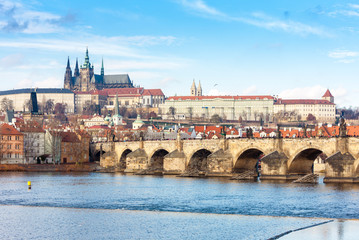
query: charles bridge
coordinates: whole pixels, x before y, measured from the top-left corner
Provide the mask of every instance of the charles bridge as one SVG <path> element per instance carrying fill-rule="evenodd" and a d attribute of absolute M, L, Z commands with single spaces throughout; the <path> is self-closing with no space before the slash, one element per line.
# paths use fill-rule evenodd
<path fill-rule="evenodd" d="M 163 174 L 184 174 L 188 172 L 194 172 L 210 176 L 229 176 L 254 169 L 258 160 L 261 159 L 261 179 L 296 179 L 301 176 L 312 172 L 314 160 L 321 154 L 325 157 L 325 182 L 359 182 L 359 137 L 340 137 L 326 138 L 322 137 L 306 138 L 268 138 L 258 139 L 250 138 L 199 140 L 181 140 L 179 134 L 176 140 L 117 142 L 96 143 L 92 145 L 93 150 L 100 158 L 101 167 L 112 168 L 121 171 L 133 173 L 149 170 Z"/>

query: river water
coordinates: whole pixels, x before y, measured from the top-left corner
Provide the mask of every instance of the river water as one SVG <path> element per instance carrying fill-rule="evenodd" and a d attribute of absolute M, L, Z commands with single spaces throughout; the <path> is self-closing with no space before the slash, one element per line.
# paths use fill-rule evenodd
<path fill-rule="evenodd" d="M 196 178 L 181 178 L 170 176 L 161 177 L 98 173 L 78 174 L 48 173 L 0 173 L 0 227 L 1 239 L 267 239 L 287 232 L 281 239 L 316 239 L 359 239 L 356 230 L 359 226 L 359 184 L 297 184 L 282 182 L 246 182 L 232 181 L 221 178 L 200 179 Z M 32 181 L 32 190 L 27 190 L 27 181 Z M 322 225 L 310 227 L 316 224 Z"/>

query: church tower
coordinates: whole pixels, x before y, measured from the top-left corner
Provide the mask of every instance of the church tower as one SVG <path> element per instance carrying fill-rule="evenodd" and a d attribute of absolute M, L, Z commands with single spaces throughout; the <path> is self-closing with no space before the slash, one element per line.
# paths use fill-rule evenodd
<path fill-rule="evenodd" d="M 196 96 L 202 96 L 202 90 L 200 81 L 199 80 L 199 84 L 197 88 L 197 92 Z"/>
<path fill-rule="evenodd" d="M 193 82 L 191 88 L 191 95 L 189 96 L 196 96 L 197 94 L 197 89 L 195 84 L 195 80 L 193 78 Z"/>
<path fill-rule="evenodd" d="M 334 103 L 334 97 L 329 90 L 328 88 L 327 90 L 323 96 L 322 97 L 323 100 L 327 100 L 332 103 Z"/>
<path fill-rule="evenodd" d="M 101 72 L 101 76 L 104 76 L 104 70 L 103 57 L 102 59 L 102 63 Z"/>
<path fill-rule="evenodd" d="M 69 56 L 68 58 L 67 65 L 64 78 L 64 88 L 67 89 L 72 89 L 72 73 L 70 65 Z"/>
<path fill-rule="evenodd" d="M 78 64 L 78 60 L 76 57 L 76 65 L 74 71 L 74 76 L 75 78 L 80 76 Z"/>
<path fill-rule="evenodd" d="M 88 49 L 89 48 L 86 48 L 86 52 L 85 61 L 81 67 L 80 68 L 80 83 L 79 90 L 82 91 L 87 91 L 91 90 L 91 78 L 93 77 L 94 73 L 94 68 L 91 64 L 89 60 Z M 95 88 L 95 86 L 92 86 L 92 88 Z"/>

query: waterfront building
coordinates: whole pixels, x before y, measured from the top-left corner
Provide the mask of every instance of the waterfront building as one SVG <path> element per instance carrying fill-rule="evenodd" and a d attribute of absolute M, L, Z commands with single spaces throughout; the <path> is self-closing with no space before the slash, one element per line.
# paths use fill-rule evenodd
<path fill-rule="evenodd" d="M 334 102 L 334 98 L 328 89 L 322 97 L 322 99 L 282 99 L 280 98 L 275 101 L 274 106 L 274 114 L 282 112 L 283 113 L 294 112 L 298 116 L 300 116 L 301 120 L 305 121 L 310 114 L 314 116 L 318 122 L 326 122 L 333 123 L 336 118 L 336 106 Z"/>
<path fill-rule="evenodd" d="M 24 134 L 19 131 L 9 124 L 4 123 L 0 125 L 0 163 L 3 164 L 20 164 L 24 163 Z"/>
<path fill-rule="evenodd" d="M 18 89 L 12 90 L 0 91 L 0 100 L 9 102 L 9 106 L 11 106 L 17 112 L 23 112 L 28 111 L 27 107 L 28 107 L 32 92 L 36 92 L 37 102 L 43 108 L 48 100 L 52 100 L 54 104 L 59 103 L 63 104 L 65 107 L 65 113 L 74 113 L 74 93 L 68 89 L 58 88 L 25 88 L 23 89 Z"/>
<path fill-rule="evenodd" d="M 35 121 L 30 121 L 26 122 L 19 120 L 18 120 L 14 123 L 16 127 L 22 134 L 23 132 L 24 140 L 24 155 L 25 163 L 32 164 L 38 163 L 37 162 L 38 158 L 43 157 L 44 157 L 45 153 L 45 132 L 41 126 L 40 124 Z"/>
<path fill-rule="evenodd" d="M 101 74 L 94 74 L 94 66 L 90 63 L 89 58 L 88 49 L 86 49 L 86 53 L 84 63 L 79 67 L 77 58 L 73 75 L 70 65 L 70 60 L 68 57 L 67 65 L 64 78 L 64 88 L 71 90 L 78 91 L 87 91 L 106 88 L 134 88 L 133 83 L 130 79 L 128 74 L 104 75 L 104 64 L 102 59 Z"/>

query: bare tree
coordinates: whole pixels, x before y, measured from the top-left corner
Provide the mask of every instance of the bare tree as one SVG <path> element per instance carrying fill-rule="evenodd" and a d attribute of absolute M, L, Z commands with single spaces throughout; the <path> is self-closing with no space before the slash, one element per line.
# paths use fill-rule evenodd
<path fill-rule="evenodd" d="M 54 100 L 52 99 L 48 99 L 44 104 L 44 112 L 48 114 L 52 114 L 54 110 L 54 105 L 55 107 Z"/>
<path fill-rule="evenodd" d="M 13 101 L 5 97 L 3 98 L 2 99 L 0 105 L 1 103 L 1 110 L 5 111 L 9 110 L 13 110 Z"/>

